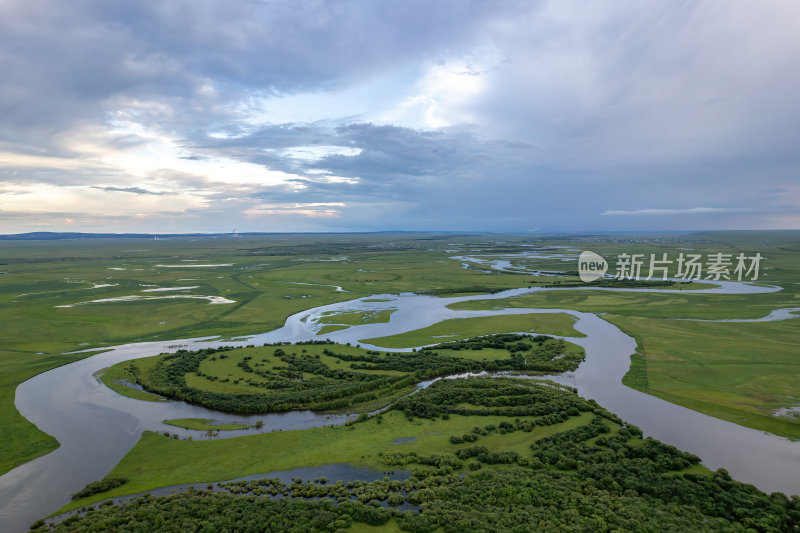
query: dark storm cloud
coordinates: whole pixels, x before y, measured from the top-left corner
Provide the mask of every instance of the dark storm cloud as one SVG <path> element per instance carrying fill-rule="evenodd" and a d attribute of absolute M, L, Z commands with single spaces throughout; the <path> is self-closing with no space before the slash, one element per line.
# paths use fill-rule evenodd
<path fill-rule="evenodd" d="M 262 224 L 241 214 L 287 210 L 280 205 L 345 203 L 335 217 L 300 229 L 552 229 L 690 227 L 756 226 L 773 214 L 788 221 L 800 203 L 797 87 L 800 83 L 800 37 L 795 28 L 800 9 L 792 2 L 654 0 L 650 2 L 601 1 L 504 2 L 455 0 L 391 2 L 349 1 L 265 1 L 69 2 L 8 0 L 0 6 L 0 200 L 21 197 L 41 185 L 104 190 L 119 201 L 144 206 L 182 194 L 202 199 L 183 207 L 191 231 L 204 216 L 212 224 Z M 152 164 L 105 156 L 131 153 L 153 158 Z M 272 181 L 264 169 L 285 175 Z M 58 155 L 64 166 L 45 158 Z"/>
<path fill-rule="evenodd" d="M 537 148 L 529 143 L 488 140 L 477 137 L 474 128 L 458 127 L 429 131 L 396 126 L 367 123 L 354 123 L 334 127 L 318 124 L 290 125 L 286 124 L 260 130 L 250 135 L 228 140 L 215 140 L 211 143 L 193 145 L 192 150 L 211 150 L 228 155 L 236 155 L 249 161 L 267 164 L 272 168 L 285 169 L 307 173 L 326 171 L 334 175 L 384 183 L 394 179 L 403 180 L 424 176 L 434 179 L 444 179 L 452 175 L 485 177 L 489 170 L 518 165 L 530 166 L 536 161 Z M 264 148 L 274 149 L 316 145 L 327 145 L 360 149 L 358 155 L 328 155 L 312 161 L 294 160 L 278 153 L 264 154 Z M 313 176 L 309 174 L 309 179 L 320 179 L 324 174 Z"/>
<path fill-rule="evenodd" d="M 485 2 L 447 1 L 431 4 L 421 1 L 397 2 L 319 1 L 275 2 L 234 1 L 108 2 L 93 0 L 27 2 L 10 0 L 0 7 L 0 71 L 4 72 L 0 88 L 0 139 L 13 140 L 31 134 L 53 133 L 77 123 L 102 119 L 110 100 L 117 98 L 146 100 L 156 98 L 173 106 L 187 126 L 206 127 L 210 117 L 198 117 L 196 112 L 212 114 L 223 121 L 226 113 L 218 104 L 254 91 L 285 94 L 350 83 L 391 63 L 415 61 L 444 46 L 452 46 L 468 37 L 492 7 Z M 212 95 L 201 91 L 207 82 L 212 82 L 219 93 Z"/>
<path fill-rule="evenodd" d="M 298 181 L 305 187 L 299 191 L 276 187 L 255 192 L 252 196 L 271 202 L 321 202 L 334 200 L 356 205 L 373 204 L 396 205 L 406 218 L 382 217 L 381 222 L 399 228 L 412 221 L 417 229 L 446 218 L 451 230 L 461 224 L 474 229 L 478 225 L 496 225 L 502 222 L 497 212 L 515 212 L 520 221 L 530 216 L 531 207 L 520 199 L 547 196 L 552 192 L 550 186 L 540 184 L 536 172 L 542 173 L 536 166 L 536 148 L 524 143 L 502 143 L 481 139 L 471 131 L 457 128 L 432 132 L 370 124 L 358 124 L 337 127 L 331 141 L 339 145 L 357 146 L 362 152 L 353 156 L 329 156 L 303 166 L 299 171 L 326 170 L 335 175 L 355 179 L 355 183 L 324 181 L 325 175 L 309 177 Z M 345 224 L 352 223 L 349 213 Z"/>

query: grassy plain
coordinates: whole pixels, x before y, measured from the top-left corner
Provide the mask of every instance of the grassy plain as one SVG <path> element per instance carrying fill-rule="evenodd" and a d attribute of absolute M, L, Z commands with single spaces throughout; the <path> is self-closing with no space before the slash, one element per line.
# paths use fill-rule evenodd
<path fill-rule="evenodd" d="M 602 512 L 611 513 L 640 497 L 631 487 L 643 488 L 641 475 L 654 490 L 636 503 L 644 513 L 660 513 L 661 491 L 671 496 L 695 489 L 705 501 L 712 497 L 731 507 L 731 496 L 745 504 L 759 498 L 754 506 L 763 506 L 768 497 L 753 490 L 744 497 L 734 493 L 735 488 L 713 483 L 722 478 L 697 465 L 698 459 L 650 439 L 642 440 L 639 429 L 623 424 L 616 416 L 566 390 L 509 379 L 478 378 L 467 380 L 444 380 L 397 403 L 391 411 L 344 426 L 262 434 L 227 440 L 182 441 L 147 432 L 110 475 L 128 480 L 125 485 L 73 502 L 60 511 L 78 508 L 106 499 L 184 483 L 206 483 L 244 476 L 342 462 L 383 472 L 401 470 L 414 471 L 408 482 L 390 482 L 394 492 L 404 490 L 406 501 L 420 506 L 420 514 L 395 515 L 395 519 L 407 530 L 416 530 L 414 520 L 430 513 L 438 501 L 446 517 L 437 524 L 449 531 L 469 531 L 471 520 L 482 519 L 490 524 L 500 509 L 512 514 L 544 505 L 543 518 L 565 511 L 576 517 L 598 508 L 592 500 L 577 508 L 572 502 L 587 491 L 608 501 Z M 338 494 L 347 487 L 360 502 L 386 501 L 391 505 L 390 495 L 364 490 L 356 485 L 337 483 L 331 487 Z M 313 472 L 294 482 L 291 497 L 310 497 Z M 662 524 L 682 520 L 683 509 L 665 508 Z M 457 502 L 451 497 L 463 482 L 472 496 Z M 521 507 L 512 511 L 505 501 L 494 507 L 501 495 L 507 495 Z M 775 516 L 786 516 L 790 506 L 777 499 Z M 455 513 L 468 514 L 454 530 L 452 520 Z M 245 496 L 249 491 L 238 483 L 233 493 Z M 721 514 L 711 505 L 704 506 L 712 517 Z M 693 514 L 693 523 L 704 523 L 705 517 Z M 169 512 L 160 506 L 154 513 L 160 516 Z M 524 496 L 523 487 L 527 487 L 535 498 Z M 252 488 L 266 486 L 263 482 L 253 482 Z M 446 484 L 439 493 L 434 487 Z M 502 529 L 507 531 L 511 516 Z M 491 484 L 498 476 L 503 482 Z M 598 530 L 587 526 L 579 530 Z"/>
<path fill-rule="evenodd" d="M 573 337 L 579 337 L 584 336 L 573 328 L 575 320 L 572 316 L 562 313 L 544 313 L 542 314 L 527 314 L 455 319 L 446 320 L 424 328 L 391 336 L 367 339 L 362 339 L 363 342 L 390 349 L 395 348 L 407 348 L 428 345 L 497 333 L 522 333 L 526 332 Z"/>
<path fill-rule="evenodd" d="M 388 323 L 394 310 L 382 310 L 378 311 L 363 311 L 341 312 L 330 312 L 326 314 L 319 319 L 319 323 L 325 325 L 316 333 L 320 335 L 347 328 L 352 325 L 356 325 L 376 323 Z"/>
<path fill-rule="evenodd" d="M 554 279 L 514 273 L 488 273 L 480 266 L 463 267 L 449 256 L 478 253 L 508 254 L 531 249 L 520 245 L 562 246 L 575 251 L 590 249 L 608 258 L 622 252 L 675 255 L 688 248 L 696 252 L 761 253 L 765 259 L 759 281 L 781 285 L 783 292 L 761 295 L 700 295 L 685 291 L 678 295 L 588 291 L 555 291 L 507 301 L 466 302 L 460 308 L 508 306 L 563 308 L 650 318 L 758 318 L 779 307 L 800 307 L 800 239 L 797 232 L 713 232 L 670 236 L 658 235 L 562 237 L 530 236 L 471 236 L 419 234 L 245 236 L 241 238 L 201 238 L 45 241 L 0 241 L 0 431 L 0 473 L 55 448 L 58 444 L 19 415 L 13 405 L 14 389 L 24 379 L 86 355 L 62 355 L 67 352 L 131 342 L 216 335 L 231 337 L 268 331 L 282 325 L 287 315 L 312 307 L 373 294 L 425 291 L 474 291 L 476 287 L 489 290 L 528 286 L 535 282 L 548 283 Z M 131 296 L 181 295 L 220 296 L 236 303 L 210 305 L 207 300 L 169 299 L 97 303 L 60 307 L 93 300 Z M 547 270 L 574 271 L 574 259 L 541 258 L 515 261 L 518 265 Z M 756 380 L 775 374 L 769 362 L 786 354 L 771 351 L 752 369 Z M 650 364 L 644 370 L 649 382 L 666 369 Z M 143 292 L 155 288 L 198 287 L 164 292 Z M 729 388 L 724 379 L 719 379 L 718 392 Z M 342 286 L 347 292 L 338 292 L 331 285 Z M 658 335 L 656 322 L 649 325 Z"/>
<path fill-rule="evenodd" d="M 226 480 L 247 475 L 341 462 L 382 470 L 388 469 L 380 460 L 380 455 L 396 451 L 415 452 L 421 455 L 453 452 L 465 446 L 450 443 L 449 437 L 470 432 L 473 427 L 515 420 L 511 417 L 493 416 L 468 416 L 452 415 L 449 420 L 415 418 L 410 422 L 402 412 L 390 411 L 382 416 L 380 421 L 376 418 L 355 425 L 268 433 L 227 439 L 186 441 L 173 439 L 151 432 L 144 433 L 141 439 L 109 475 L 130 480 L 124 486 L 102 494 L 78 500 L 64 507 L 61 512 L 119 495 L 143 492 L 154 488 L 186 483 Z M 591 413 L 584 413 L 552 426 L 537 426 L 531 433 L 517 432 L 505 435 L 494 435 L 481 439 L 480 443 L 493 451 L 513 450 L 528 455 L 532 443 L 541 438 L 586 424 L 592 419 Z M 402 437 L 413 437 L 415 441 L 393 442 Z"/>
<path fill-rule="evenodd" d="M 489 299 L 460 302 L 449 307 L 461 310 L 487 310 L 509 308 L 548 308 L 603 313 L 605 318 L 637 338 L 643 353 L 633 355 L 631 369 L 623 382 L 627 385 L 693 409 L 747 426 L 794 438 L 800 438 L 800 420 L 790 416 L 774 416 L 775 409 L 797 407 L 800 399 L 797 386 L 800 370 L 796 347 L 800 344 L 800 319 L 768 323 L 720 323 L 684 321 L 675 319 L 752 319 L 765 317 L 774 309 L 800 307 L 800 239 L 797 232 L 721 232 L 693 235 L 691 241 L 684 236 L 674 243 L 652 237 L 622 238 L 616 243 L 608 239 L 582 243 L 581 248 L 595 251 L 609 259 L 619 253 L 667 253 L 674 258 L 681 250 L 690 246 L 693 253 L 763 254 L 764 260 L 758 281 L 782 287 L 779 292 L 745 295 L 723 294 L 700 294 L 684 291 L 679 294 L 589 290 L 563 290 L 542 292 L 500 300 Z"/>
<path fill-rule="evenodd" d="M 14 405 L 14 391 L 19 383 L 42 372 L 58 366 L 79 360 L 89 354 L 69 356 L 65 355 L 49 355 L 45 356 L 21 353 L 15 353 L 0 349 L 0 444 L 0 474 L 41 455 L 48 453 L 58 447 L 56 439 L 40 431 L 17 411 Z"/>
<path fill-rule="evenodd" d="M 264 332 L 280 327 L 287 316 L 307 308 L 373 294 L 478 286 L 502 288 L 525 285 L 528 275 L 489 275 L 462 268 L 441 249 L 441 240 L 428 234 L 376 235 L 284 235 L 231 238 L 119 239 L 96 239 L 61 241 L 0 241 L 0 409 L 0 473 L 56 448 L 58 443 L 21 417 L 12 403 L 17 384 L 41 372 L 86 356 L 68 356 L 63 353 L 131 342 L 213 336 L 231 337 Z M 236 302 L 231 304 L 210 304 L 204 299 L 164 299 L 80 304 L 73 307 L 57 307 L 95 300 L 131 296 L 179 295 L 219 296 Z M 142 292 L 156 288 L 197 286 L 197 288 L 162 292 Z M 349 292 L 337 292 L 331 285 L 339 285 Z M 446 236 L 446 243 L 465 238 Z"/>
<path fill-rule="evenodd" d="M 638 339 L 640 355 L 624 382 L 628 386 L 713 416 L 794 439 L 800 439 L 800 420 L 787 416 L 776 416 L 775 410 L 788 406 L 800 406 L 800 360 L 797 349 L 800 332 L 800 318 L 776 322 L 734 323 L 667 320 L 626 316 L 608 316 L 605 318 Z"/>
<path fill-rule="evenodd" d="M 219 381 L 212 381 L 192 373 L 186 375 L 187 385 L 201 389 L 228 394 L 251 393 L 259 391 L 245 382 L 253 377 L 238 365 L 247 357 L 252 357 L 259 370 L 266 372 L 273 372 L 286 366 L 283 362 L 275 358 L 273 354 L 277 348 L 273 346 L 237 349 L 226 353 L 227 358 L 220 358 L 206 359 L 200 363 L 200 370 L 204 375 L 217 377 L 231 380 L 227 382 Z M 338 345 L 296 345 L 283 348 L 289 353 L 296 353 L 302 355 L 319 355 L 319 361 L 331 370 L 350 370 L 353 363 L 349 363 L 322 353 L 325 348 L 335 349 L 336 353 L 357 356 L 366 355 L 366 350 L 356 347 L 336 344 Z M 399 376 L 405 373 L 397 371 L 359 369 L 358 373 Z M 313 374 L 305 373 L 303 378 L 310 378 Z M 145 358 L 154 361 L 156 358 Z"/>
<path fill-rule="evenodd" d="M 697 294 L 687 291 L 678 294 L 583 290 L 544 291 L 506 299 L 473 300 L 451 304 L 450 308 L 457 310 L 492 310 L 508 308 L 533 308 L 566 309 L 588 312 L 653 318 L 744 319 L 763 318 L 776 308 L 791 307 L 800 307 L 800 293 L 790 287 L 777 293 L 743 295 L 727 294 Z"/>
<path fill-rule="evenodd" d="M 191 430 L 210 431 L 223 431 L 247 429 L 255 426 L 245 423 L 230 423 L 216 424 L 214 419 L 192 418 L 185 418 L 181 419 L 172 419 L 162 421 L 166 424 Z"/>
<path fill-rule="evenodd" d="M 95 373 L 95 377 L 105 385 L 121 395 L 135 399 L 146 401 L 164 401 L 165 398 L 130 386 L 124 383 L 132 384 L 136 384 L 136 375 L 130 370 L 132 365 L 136 366 L 137 371 L 147 371 L 155 362 L 155 358 L 146 358 L 135 363 L 129 362 L 123 362 L 101 370 Z"/>
<path fill-rule="evenodd" d="M 571 343 L 551 338 L 533 340 L 515 335 L 510 338 L 485 337 L 474 346 L 446 345 L 431 351 L 409 354 L 373 351 L 356 346 L 329 343 L 253 346 L 202 353 L 165 354 L 118 363 L 105 371 L 104 375 L 121 377 L 142 386 L 147 390 L 225 411 L 248 413 L 302 409 L 336 412 L 370 412 L 386 406 L 399 397 L 410 393 L 417 382 L 448 374 L 489 370 L 505 370 L 531 373 L 561 371 L 577 367 L 584 355 L 583 349 Z M 134 398 L 140 398 L 145 393 L 119 383 L 119 379 L 112 381 L 119 393 Z"/>
<path fill-rule="evenodd" d="M 342 312 L 338 313 L 334 312 L 328 313 L 320 318 L 319 323 L 326 324 L 351 325 L 355 325 L 377 323 L 388 323 L 394 310 L 381 310 L 379 311 L 364 311 Z"/>
<path fill-rule="evenodd" d="M 730 318 L 759 318 L 780 307 L 800 307 L 799 295 L 788 290 L 779 293 L 759 295 L 686 295 L 618 293 L 590 291 L 548 292 L 499 301 L 491 300 L 463 302 L 452 307 L 476 309 L 504 307 L 516 308 L 537 307 L 608 313 L 602 316 L 638 340 L 641 353 L 633 355 L 631 369 L 623 381 L 626 385 L 709 415 L 795 439 L 800 438 L 800 420 L 790 416 L 776 416 L 775 410 L 800 406 L 800 360 L 797 355 L 797 347 L 800 342 L 800 318 L 774 322 L 731 323 L 675 320 L 679 318 L 719 319 Z"/>

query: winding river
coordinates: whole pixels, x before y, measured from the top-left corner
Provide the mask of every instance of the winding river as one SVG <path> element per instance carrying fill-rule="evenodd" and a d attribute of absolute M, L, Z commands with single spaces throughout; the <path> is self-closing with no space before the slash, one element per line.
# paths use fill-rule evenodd
<path fill-rule="evenodd" d="M 344 423 L 350 415 L 327 415 L 306 411 L 251 416 L 227 414 L 180 402 L 148 402 L 122 397 L 100 383 L 93 374 L 115 363 L 183 348 L 196 349 L 207 347 L 301 341 L 328 338 L 336 342 L 358 344 L 360 339 L 392 335 L 425 327 L 445 319 L 532 313 L 566 313 L 576 318 L 575 329 L 586 336 L 578 338 L 562 337 L 586 349 L 586 360 L 567 378 L 585 398 L 594 398 L 599 404 L 643 429 L 644 433 L 698 455 L 709 469 L 726 468 L 734 478 L 753 484 L 768 492 L 800 493 L 800 443 L 714 418 L 623 386 L 620 381 L 628 369 L 636 341 L 596 314 L 559 309 L 506 309 L 482 311 L 456 311 L 446 306 L 469 300 L 505 298 L 539 291 L 581 290 L 581 287 L 516 289 L 489 295 L 442 298 L 414 294 L 376 295 L 314 308 L 290 316 L 282 328 L 235 342 L 201 338 L 121 345 L 74 363 L 47 371 L 22 383 L 16 390 L 16 405 L 21 414 L 60 442 L 59 449 L 18 467 L 0 477 L 0 528 L 4 531 L 25 531 L 31 523 L 68 503 L 71 495 L 92 481 L 105 477 L 133 446 L 145 430 L 174 433 L 195 438 L 208 438 L 204 433 L 164 425 L 162 420 L 176 418 L 211 418 L 220 421 L 263 421 L 263 428 L 226 432 L 224 438 L 259 432 L 308 428 Z M 378 311 L 393 308 L 389 323 L 359 325 L 317 336 L 318 320 L 324 312 Z M 778 291 L 779 287 L 730 282 L 715 282 L 715 288 L 687 291 L 664 289 L 601 289 L 618 291 L 749 294 Z M 782 309 L 760 320 L 795 319 L 794 309 Z M 361 347 L 381 349 L 362 342 Z"/>

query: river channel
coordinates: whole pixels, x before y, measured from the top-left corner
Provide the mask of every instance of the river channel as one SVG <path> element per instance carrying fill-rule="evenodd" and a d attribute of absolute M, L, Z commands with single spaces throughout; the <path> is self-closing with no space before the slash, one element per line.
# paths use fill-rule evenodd
<path fill-rule="evenodd" d="M 91 357 L 45 372 L 22 383 L 16 390 L 16 405 L 21 414 L 60 442 L 59 449 L 18 467 L 0 477 L 0 529 L 10 532 L 26 530 L 33 521 L 53 512 L 70 501 L 70 495 L 90 482 L 105 477 L 147 430 L 208 438 L 204 433 L 164 425 L 162 420 L 178 418 L 207 418 L 219 421 L 264 422 L 261 429 L 222 432 L 217 439 L 261 432 L 301 429 L 345 423 L 351 416 L 321 414 L 308 411 L 254 415 L 227 414 L 180 402 L 147 402 L 120 396 L 100 383 L 94 373 L 119 362 L 178 350 L 210 347 L 328 339 L 378 349 L 359 340 L 416 330 L 446 319 L 530 313 L 566 313 L 576 318 L 574 328 L 586 337 L 562 337 L 586 349 L 586 359 L 575 372 L 565 377 L 583 397 L 595 399 L 599 404 L 641 428 L 648 435 L 700 456 L 707 468 L 726 468 L 735 479 L 752 484 L 767 492 L 778 491 L 800 495 L 800 443 L 720 420 L 623 386 L 621 380 L 628 369 L 636 341 L 596 314 L 562 309 L 503 309 L 483 311 L 451 310 L 448 305 L 469 300 L 504 298 L 541 291 L 574 289 L 547 288 L 515 289 L 494 294 L 443 298 L 414 294 L 381 294 L 314 308 L 290 316 L 282 328 L 233 342 L 204 338 L 130 344 L 113 347 Z M 378 311 L 393 308 L 389 323 L 359 325 L 318 336 L 318 318 L 325 312 Z M 687 291 L 663 289 L 603 289 L 620 291 L 749 294 L 778 291 L 778 287 L 731 282 L 714 282 L 718 287 Z M 778 310 L 762 320 L 795 319 L 790 310 Z"/>

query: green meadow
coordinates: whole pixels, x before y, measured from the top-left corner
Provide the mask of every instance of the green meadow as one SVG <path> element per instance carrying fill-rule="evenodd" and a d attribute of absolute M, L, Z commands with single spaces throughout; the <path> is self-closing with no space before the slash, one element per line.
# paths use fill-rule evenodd
<path fill-rule="evenodd" d="M 504 300 L 469 301 L 452 306 L 459 309 L 493 309 L 507 307 L 534 307 L 598 312 L 636 335 L 645 348 L 633 368 L 650 393 L 744 424 L 794 436 L 796 420 L 772 417 L 773 410 L 797 405 L 787 380 L 792 378 L 791 347 L 798 340 L 796 320 L 779 325 L 753 325 L 753 334 L 736 336 L 736 346 L 755 362 L 746 368 L 753 384 L 735 384 L 731 377 L 740 370 L 714 363 L 722 354 L 702 337 L 707 334 L 687 323 L 687 342 L 671 348 L 693 363 L 658 363 L 673 318 L 760 318 L 779 307 L 800 307 L 800 241 L 797 232 L 718 232 L 694 234 L 579 238 L 522 236 L 470 236 L 421 234 L 244 236 L 240 238 L 200 238 L 0 242 L 0 437 L 0 473 L 55 448 L 58 443 L 21 417 L 13 406 L 14 388 L 26 378 L 89 354 L 64 355 L 69 352 L 132 342 L 214 336 L 229 338 L 268 331 L 281 326 L 288 315 L 316 306 L 376 294 L 423 291 L 447 296 L 574 281 L 576 277 L 550 278 L 518 273 L 485 272 L 481 265 L 462 266 L 450 256 L 474 253 L 499 256 L 530 249 L 519 245 L 563 246 L 573 250 L 590 249 L 610 259 L 619 252 L 675 255 L 688 248 L 696 252 L 761 253 L 765 258 L 759 282 L 781 285 L 782 292 L 756 295 L 663 294 L 560 290 Z M 518 318 L 488 319 L 492 326 L 440 324 L 388 340 L 392 346 L 409 346 L 512 330 L 572 335 L 568 316 L 538 314 L 529 325 L 502 326 Z M 575 264 L 555 258 L 514 260 L 516 266 L 574 273 Z M 388 317 L 358 315 L 326 317 L 325 328 L 339 328 L 366 320 L 384 320 Z M 108 298 L 178 296 L 221 297 L 235 303 L 213 304 L 204 299 L 171 298 L 85 303 Z M 134 395 L 133 389 L 116 383 L 124 369 L 112 369 L 99 378 L 116 390 Z M 731 336 L 746 329 L 740 324 L 730 326 Z"/>
<path fill-rule="evenodd" d="M 451 304 L 450 308 L 457 310 L 495 310 L 507 308 L 533 308 L 566 309 L 587 312 L 612 314 L 624 316 L 639 316 L 651 318 L 736 319 L 751 319 L 764 317 L 777 308 L 800 307 L 800 294 L 794 286 L 788 284 L 782 292 L 746 295 L 722 294 L 695 294 L 690 291 L 684 291 L 679 294 L 581 290 L 564 290 L 539 292 L 501 300 L 473 300 Z"/>
<path fill-rule="evenodd" d="M 341 462 L 379 470 L 391 469 L 395 462 L 387 460 L 397 454 L 420 456 L 442 453 L 454 453 L 465 447 L 463 440 L 458 444 L 451 437 L 472 433 L 482 446 L 493 452 L 512 452 L 524 457 L 530 454 L 531 445 L 546 437 L 577 428 L 591 422 L 596 411 L 610 418 L 604 422 L 609 429 L 620 429 L 614 417 L 565 390 L 518 380 L 482 378 L 467 380 L 445 380 L 408 398 L 422 397 L 421 404 L 451 411 L 447 416 L 413 416 L 417 408 L 414 403 L 398 404 L 391 410 L 376 416 L 363 416 L 356 422 L 347 425 L 257 434 L 230 439 L 188 440 L 173 439 L 153 432 L 145 432 L 140 440 L 108 476 L 127 479 L 127 483 L 104 493 L 74 501 L 61 511 L 74 509 L 92 502 L 124 494 L 134 494 L 158 487 L 185 483 L 219 481 L 254 474 Z M 539 395 L 546 416 L 501 413 L 505 406 L 529 405 L 523 399 L 530 394 Z M 467 394 L 470 400 L 451 406 L 450 396 Z M 524 432 L 510 429 L 528 425 Z M 436 391 L 443 391 L 447 396 L 438 397 Z"/>
<path fill-rule="evenodd" d="M 36 356 L 31 354 L 17 353 L 2 350 L 0 354 L 0 443 L 0 474 L 39 456 L 50 452 L 58 447 L 56 439 L 40 431 L 17 411 L 14 405 L 14 391 L 19 383 L 42 372 L 61 365 L 80 360 L 83 356 L 51 355 Z"/>
<path fill-rule="evenodd" d="M 369 324 L 376 323 L 388 323 L 394 310 L 380 310 L 378 311 L 361 311 L 339 312 L 331 312 L 325 313 L 317 322 L 324 325 L 317 333 L 320 335 L 347 328 L 353 325 Z"/>
<path fill-rule="evenodd" d="M 504 300 L 470 301 L 452 305 L 455 309 L 486 309 L 539 307 L 604 313 L 603 317 L 637 339 L 640 353 L 633 355 L 631 369 L 623 382 L 629 386 L 695 410 L 747 426 L 795 439 L 800 438 L 800 420 L 792 416 L 780 416 L 777 410 L 800 406 L 800 394 L 796 385 L 800 380 L 800 361 L 797 357 L 797 347 L 800 340 L 800 319 L 772 322 L 735 323 L 676 320 L 682 318 L 713 320 L 729 318 L 762 318 L 778 307 L 800 307 L 799 295 L 792 287 L 778 293 L 754 295 L 732 295 L 619 293 L 602 291 L 572 291 L 540 293 Z"/>
<path fill-rule="evenodd" d="M 192 430 L 209 431 L 221 431 L 240 430 L 255 427 L 246 423 L 215 423 L 216 421 L 212 419 L 192 418 L 185 418 L 181 419 L 172 419 L 163 421 L 165 424 Z"/>
<path fill-rule="evenodd" d="M 689 244 L 696 254 L 718 251 L 735 255 L 741 252 L 750 255 L 761 253 L 764 259 L 758 281 L 781 287 L 780 292 L 746 295 L 693 293 L 689 289 L 678 294 L 588 290 L 563 290 L 542 292 L 500 300 L 473 300 L 449 305 L 456 310 L 494 310 L 508 308 L 533 308 L 566 309 L 597 313 L 637 339 L 640 353 L 632 355 L 632 367 L 624 381 L 626 385 L 698 411 L 754 428 L 796 439 L 800 437 L 800 419 L 790 415 L 780 416 L 778 410 L 797 407 L 800 403 L 797 385 L 800 375 L 797 347 L 800 342 L 800 320 L 794 319 L 779 322 L 733 323 L 695 322 L 675 319 L 697 319 L 706 320 L 763 318 L 775 309 L 800 307 L 800 240 L 795 232 L 721 232 L 695 235 L 693 241 L 647 243 L 652 239 L 644 235 L 640 241 L 582 243 L 581 248 L 598 252 L 609 260 L 619 253 L 666 253 L 673 257 Z"/>
<path fill-rule="evenodd" d="M 525 285 L 528 275 L 496 276 L 459 268 L 429 235 L 300 235 L 229 238 L 121 239 L 96 239 L 61 241 L 0 241 L 0 396 L 0 473 L 56 448 L 58 443 L 21 417 L 13 406 L 14 390 L 19 383 L 39 373 L 88 355 L 63 355 L 63 353 L 133 342 L 212 336 L 231 337 L 259 333 L 280 327 L 289 315 L 313 307 L 373 294 L 481 286 L 506 288 Z M 235 301 L 231 304 L 213 304 L 201 299 L 164 299 L 87 303 L 94 300 L 134 296 L 151 297 L 170 295 L 216 296 Z M 198 287 L 164 292 L 144 292 L 155 288 Z M 339 285 L 349 292 L 337 292 L 331 285 Z"/>
<path fill-rule="evenodd" d="M 136 447 L 118 464 L 108 477 L 126 477 L 129 481 L 124 486 L 102 494 L 74 501 L 59 511 L 62 512 L 124 494 L 134 494 L 160 487 L 186 483 L 222 481 L 253 474 L 287 470 L 303 466 L 317 466 L 329 464 L 332 460 L 380 470 L 386 470 L 380 455 L 399 451 L 424 455 L 453 452 L 465 446 L 449 444 L 449 435 L 468 433 L 475 425 L 495 424 L 512 419 L 499 416 L 477 417 L 453 415 L 449 420 L 414 419 L 410 422 L 401 412 L 389 412 L 381 417 L 380 423 L 375 419 L 353 425 L 257 434 L 234 438 L 185 441 L 169 438 L 153 432 L 145 432 Z M 532 443 L 541 438 L 588 423 L 591 419 L 590 414 L 582 414 L 560 424 L 538 427 L 532 433 L 497 435 L 481 440 L 481 444 L 493 450 L 516 450 L 527 453 Z M 400 438 L 416 440 L 395 443 Z"/>
<path fill-rule="evenodd" d="M 364 311 L 342 312 L 332 312 L 326 313 L 320 318 L 319 322 L 323 324 L 356 325 L 374 323 L 388 323 L 393 310 L 382 310 L 378 311 Z"/>
<path fill-rule="evenodd" d="M 245 520 L 257 528 L 258 517 L 303 515 L 303 523 L 314 521 L 311 530 L 388 531 L 463 531 L 526 530 L 533 524 L 548 531 L 745 531 L 754 523 L 762 530 L 789 531 L 800 512 L 797 501 L 778 494 L 768 495 L 730 478 L 725 470 L 711 472 L 699 464 L 699 458 L 656 441 L 594 403 L 561 388 L 510 379 L 476 378 L 440 381 L 395 403 L 389 412 L 362 418 L 345 426 L 277 432 L 223 440 L 187 441 L 146 432 L 105 481 L 108 490 L 76 500 L 61 510 L 80 509 L 108 498 L 186 483 L 205 484 L 210 490 L 177 492 L 159 499 L 146 496 L 127 506 L 99 505 L 56 525 L 56 531 L 90 531 L 110 525 L 134 525 L 167 520 L 193 528 L 202 523 L 207 529 L 241 527 Z M 325 465 L 333 461 L 372 469 L 378 473 L 407 473 L 408 479 L 365 481 L 335 481 L 311 472 L 286 483 L 257 474 Z M 256 480 L 224 482 L 244 475 L 256 476 Z M 47 529 L 44 521 L 36 525 L 38 532 Z M 411 509 L 398 510 L 405 502 Z"/>
<path fill-rule="evenodd" d="M 411 392 L 418 382 L 450 374 L 487 371 L 514 371 L 532 373 L 548 373 L 574 370 L 584 358 L 584 351 L 576 345 L 546 336 L 491 335 L 408 353 L 391 353 L 326 342 L 219 348 L 194 351 L 185 350 L 118 363 L 103 372 L 102 379 L 122 395 L 138 399 L 157 400 L 163 397 L 187 401 L 228 412 L 255 413 L 304 409 L 339 412 L 368 412 L 387 406 L 394 400 Z"/>
<path fill-rule="evenodd" d="M 70 503 L 61 512 L 124 494 L 135 494 L 159 487 L 189 483 L 226 480 L 249 475 L 285 470 L 305 466 L 321 466 L 334 461 L 381 470 L 386 469 L 378 454 L 398 451 L 415 452 L 421 455 L 454 451 L 462 447 L 449 442 L 449 435 L 469 432 L 477 424 L 498 424 L 508 417 L 474 417 L 453 415 L 449 420 L 414 419 L 411 423 L 398 411 L 384 414 L 380 423 L 375 419 L 353 425 L 258 434 L 230 439 L 215 439 L 190 441 L 171 439 L 157 433 L 145 432 L 136 446 L 108 476 L 128 478 L 128 483 L 118 489 Z M 587 423 L 592 418 L 588 415 L 583 415 L 553 426 L 544 426 L 522 436 L 514 434 L 512 446 L 524 451 L 537 439 Z M 495 449 L 504 445 L 506 440 L 499 435 L 484 445 Z M 413 442 L 394 443 L 398 438 L 415 438 Z"/>
<path fill-rule="evenodd" d="M 424 328 L 386 337 L 362 339 L 363 342 L 389 349 L 396 348 L 406 348 L 429 345 L 498 333 L 532 333 L 573 337 L 584 336 L 573 328 L 575 320 L 572 316 L 562 313 L 539 313 L 456 319 L 449 319 Z"/>
<path fill-rule="evenodd" d="M 607 319 L 637 339 L 639 353 L 633 356 L 632 369 L 623 381 L 628 386 L 715 417 L 794 439 L 800 439 L 800 420 L 790 416 L 778 416 L 777 409 L 800 406 L 800 359 L 797 351 L 800 321 L 796 319 L 774 322 L 738 323 L 697 322 L 610 315 Z"/>
<path fill-rule="evenodd" d="M 123 362 L 101 370 L 95 373 L 95 377 L 105 385 L 121 395 L 140 400 L 147 401 L 163 401 L 165 398 L 156 394 L 140 390 L 131 386 L 136 384 L 137 373 L 149 370 L 155 362 L 155 358 L 144 358 L 135 362 L 129 361 Z"/>

